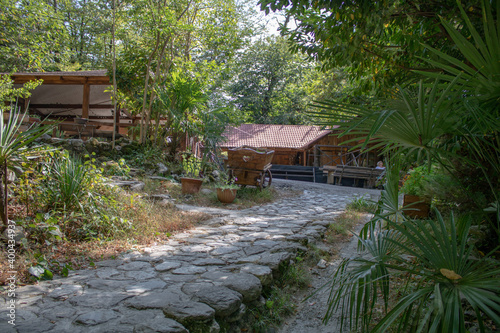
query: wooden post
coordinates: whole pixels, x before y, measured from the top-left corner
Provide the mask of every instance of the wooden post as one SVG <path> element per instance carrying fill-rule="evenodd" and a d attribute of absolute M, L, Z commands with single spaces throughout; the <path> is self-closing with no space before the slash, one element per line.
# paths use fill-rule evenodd
<path fill-rule="evenodd" d="M 88 119 L 89 117 L 89 111 L 90 91 L 90 85 L 87 83 L 85 83 L 83 87 L 83 92 L 82 111 L 82 118 L 84 118 Z"/>
<path fill-rule="evenodd" d="M 317 146 L 319 145 L 315 145 L 314 148 L 314 165 L 315 167 L 319 167 L 320 165 L 321 156 L 321 152 L 320 147 Z"/>
<path fill-rule="evenodd" d="M 306 153 L 308 151 L 304 150 L 303 153 L 303 166 L 307 166 Z"/>
<path fill-rule="evenodd" d="M 30 99 L 30 97 L 29 97 L 25 99 L 24 100 L 24 107 L 23 105 L 24 110 L 22 110 L 26 113 L 28 113 L 28 117 L 27 121 L 29 121 L 29 114 L 28 110 Z"/>

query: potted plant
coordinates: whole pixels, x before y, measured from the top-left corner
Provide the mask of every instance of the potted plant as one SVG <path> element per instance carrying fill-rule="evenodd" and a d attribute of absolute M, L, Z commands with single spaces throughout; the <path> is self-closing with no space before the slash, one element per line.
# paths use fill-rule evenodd
<path fill-rule="evenodd" d="M 187 194 L 195 194 L 199 192 L 201 188 L 203 180 L 201 177 L 201 160 L 191 154 L 186 152 L 182 154 L 182 159 L 183 177 L 181 177 L 181 187 L 182 193 Z"/>
<path fill-rule="evenodd" d="M 430 206 L 429 200 L 424 195 L 426 192 L 425 187 L 427 184 L 429 177 L 429 171 L 428 167 L 424 165 L 425 166 L 420 166 L 410 170 L 404 178 L 402 187 L 400 191 L 404 194 L 403 199 L 403 212 L 410 217 L 415 218 L 425 218 L 429 216 Z"/>
<path fill-rule="evenodd" d="M 232 177 L 224 170 L 220 171 L 218 180 L 216 184 L 217 196 L 218 200 L 223 203 L 231 203 L 235 200 L 239 186 L 234 182 L 238 181 L 236 177 Z"/>

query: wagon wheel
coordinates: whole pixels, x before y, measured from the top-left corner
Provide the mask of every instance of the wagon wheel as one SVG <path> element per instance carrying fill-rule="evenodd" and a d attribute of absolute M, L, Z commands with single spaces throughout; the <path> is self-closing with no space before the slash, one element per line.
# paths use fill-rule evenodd
<path fill-rule="evenodd" d="M 267 170 L 262 173 L 262 174 L 259 185 L 261 189 L 263 189 L 271 185 L 272 181 L 272 175 L 270 170 Z"/>

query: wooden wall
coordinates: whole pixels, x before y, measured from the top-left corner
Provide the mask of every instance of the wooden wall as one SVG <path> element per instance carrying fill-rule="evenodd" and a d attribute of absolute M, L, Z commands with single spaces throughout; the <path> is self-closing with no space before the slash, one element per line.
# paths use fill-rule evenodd
<path fill-rule="evenodd" d="M 316 165 L 321 167 L 325 165 L 334 166 L 338 164 L 352 164 L 352 160 L 355 155 L 359 159 L 359 154 L 348 153 L 349 147 L 355 145 L 354 142 L 346 144 L 346 142 L 354 137 L 347 135 L 340 138 L 335 134 L 329 135 L 322 138 L 313 143 L 307 150 L 303 150 L 287 148 L 267 148 L 276 150 L 271 164 L 284 165 L 298 165 L 315 166 L 315 150 L 316 152 Z M 363 155 L 361 159 L 362 166 L 375 167 L 378 160 L 382 158 L 375 152 Z M 316 146 L 320 149 L 319 156 Z M 223 150 L 227 150 L 225 147 Z"/>
<path fill-rule="evenodd" d="M 325 137 L 317 141 L 312 148 L 308 150 L 308 165 L 315 165 L 315 152 L 316 154 L 316 165 L 321 166 L 328 165 L 333 166 L 341 164 L 353 165 L 353 160 L 356 159 L 360 166 L 375 167 L 378 160 L 382 159 L 378 151 L 362 154 L 358 151 L 350 152 L 350 148 L 359 142 L 346 142 L 351 140 L 356 137 L 351 135 L 347 135 L 340 138 L 335 133 Z"/>

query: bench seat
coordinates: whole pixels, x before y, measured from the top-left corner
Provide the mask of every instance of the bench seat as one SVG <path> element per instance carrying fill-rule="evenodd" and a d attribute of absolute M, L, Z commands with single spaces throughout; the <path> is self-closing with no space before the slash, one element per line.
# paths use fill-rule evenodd
<path fill-rule="evenodd" d="M 364 167 L 337 165 L 333 173 L 333 183 L 337 185 L 341 185 L 342 179 L 345 178 L 350 178 L 355 180 L 355 184 L 359 180 L 365 180 L 364 185 L 366 187 L 374 187 L 377 179 L 382 175 L 385 170 L 384 169 L 380 169 Z"/>

